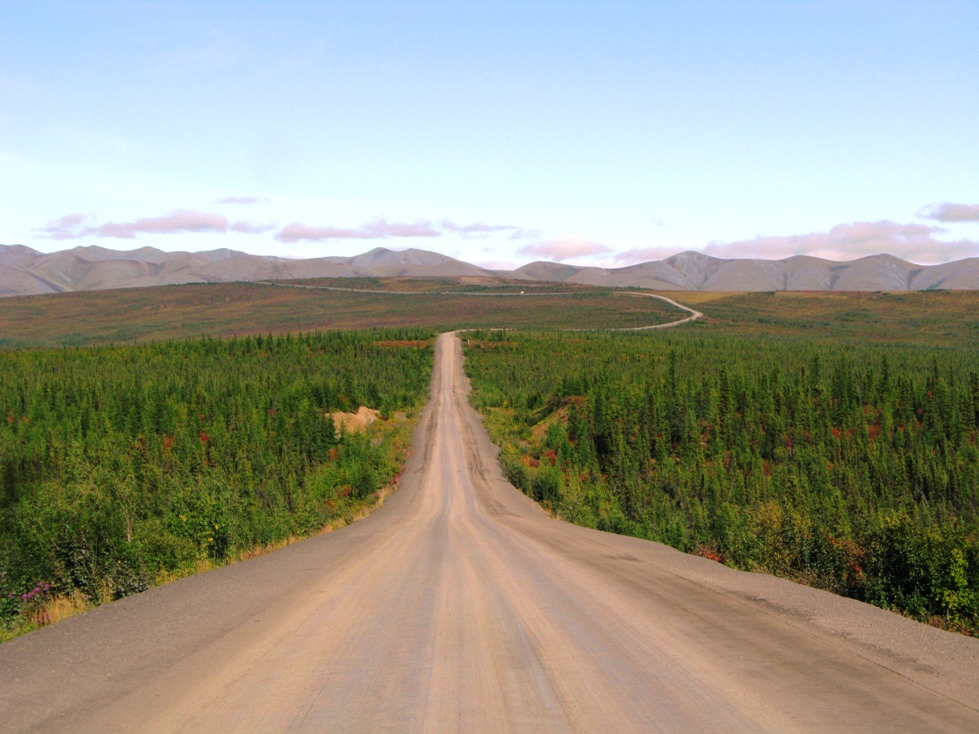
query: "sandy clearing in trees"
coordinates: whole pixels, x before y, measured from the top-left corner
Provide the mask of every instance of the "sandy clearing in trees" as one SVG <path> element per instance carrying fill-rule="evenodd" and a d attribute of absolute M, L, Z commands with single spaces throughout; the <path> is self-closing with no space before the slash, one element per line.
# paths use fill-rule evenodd
<path fill-rule="evenodd" d="M 380 412 L 362 405 L 356 412 L 335 412 L 331 414 L 337 436 L 341 435 L 342 432 L 351 433 L 358 433 L 363 431 L 380 418 Z"/>

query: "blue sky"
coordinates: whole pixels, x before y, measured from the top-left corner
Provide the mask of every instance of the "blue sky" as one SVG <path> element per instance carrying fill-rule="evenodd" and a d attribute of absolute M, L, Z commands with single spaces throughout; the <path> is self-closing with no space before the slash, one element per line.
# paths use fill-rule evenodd
<path fill-rule="evenodd" d="M 841 259 L 886 251 L 922 263 L 979 255 L 979 10 L 977 2 L 529 2 L 7 2 L 0 5 L 0 244 L 22 243 L 43 251 L 95 244 L 122 250 L 148 245 L 168 250 L 234 249 L 287 256 L 351 255 L 378 246 L 432 249 L 475 262 L 517 264 L 540 258 L 618 266 L 696 248 L 716 255 L 778 257 L 806 253 Z"/>

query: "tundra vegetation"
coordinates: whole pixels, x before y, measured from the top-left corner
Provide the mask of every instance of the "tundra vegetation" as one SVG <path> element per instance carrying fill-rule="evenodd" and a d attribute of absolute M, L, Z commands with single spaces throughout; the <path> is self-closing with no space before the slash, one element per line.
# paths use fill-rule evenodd
<path fill-rule="evenodd" d="M 414 415 L 424 399 L 432 365 L 431 329 L 478 327 L 620 328 L 672 321 L 687 315 L 658 300 L 583 286 L 392 279 L 308 280 L 305 285 L 355 287 L 421 295 L 376 294 L 251 284 L 197 285 L 6 298 L 0 320 L 0 452 L 0 640 L 88 606 L 260 551 L 356 517 L 403 464 Z M 979 416 L 977 293 L 779 293 L 729 294 L 685 292 L 671 295 L 705 312 L 705 319 L 671 331 L 636 334 L 485 332 L 468 339 L 467 368 L 508 474 L 519 487 L 572 522 L 663 541 L 739 568 L 773 572 L 963 631 L 979 630 L 977 439 Z M 336 436 L 326 414 L 375 407 L 384 416 L 364 434 Z M 381 326 L 398 330 L 288 335 L 292 330 Z M 161 341 L 169 339 L 250 334 L 222 340 Z M 448 289 L 487 295 L 439 295 Z M 524 298 L 518 291 L 552 294 Z"/>
<path fill-rule="evenodd" d="M 42 625 L 66 607 L 81 608 L 138 592 L 154 584 L 240 557 L 258 547 L 273 545 L 351 520 L 399 470 L 409 449 L 413 416 L 426 398 L 433 360 L 431 330 L 388 330 L 161 342 L 140 346 L 0 352 L 0 639 Z M 360 405 L 378 409 L 383 417 L 362 434 L 336 435 L 330 412 L 356 411 Z"/>
<path fill-rule="evenodd" d="M 654 540 L 742 569 L 768 572 L 888 608 L 940 626 L 974 634 L 979 630 L 979 357 L 975 346 L 946 347 L 873 343 L 863 338 L 802 339 L 790 324 L 779 324 L 779 336 L 746 334 L 716 324 L 633 335 L 508 332 L 476 332 L 466 341 L 466 365 L 474 387 L 473 402 L 484 414 L 493 439 L 500 445 L 503 469 L 515 485 L 562 518 L 578 524 Z M 772 296 L 740 296 L 759 313 Z M 710 316 L 712 302 L 697 305 Z"/>
<path fill-rule="evenodd" d="M 157 340 L 340 329 L 391 328 L 436 328 L 443 330 L 478 327 L 575 328 L 635 327 L 676 320 L 678 311 L 662 301 L 625 292 L 571 285 L 490 282 L 484 285 L 441 280 L 339 278 L 292 282 L 314 287 L 244 283 L 155 287 L 4 298 L 0 310 L 0 349 L 140 343 Z M 327 290 L 320 286 L 387 291 L 382 293 Z M 453 291 L 441 296 L 438 291 Z"/>

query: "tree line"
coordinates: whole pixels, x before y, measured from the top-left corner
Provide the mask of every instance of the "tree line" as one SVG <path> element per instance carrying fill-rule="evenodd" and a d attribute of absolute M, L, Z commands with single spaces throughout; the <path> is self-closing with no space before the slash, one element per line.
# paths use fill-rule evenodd
<path fill-rule="evenodd" d="M 767 571 L 960 630 L 979 630 L 979 363 L 975 349 L 815 344 L 798 339 L 688 334 L 605 335 L 484 332 L 473 335 L 466 353 L 476 406 L 483 410 L 509 477 L 518 487 L 572 522 L 659 541 L 742 569 Z"/>
<path fill-rule="evenodd" d="M 433 359 L 429 330 L 387 330 L 165 342 L 142 346 L 0 352 L 0 624 L 14 624 L 42 598 L 79 593 L 94 603 L 141 591 L 162 575 L 192 566 L 199 558 L 220 561 L 245 549 L 316 531 L 388 482 L 400 468 L 410 441 L 410 420 L 381 421 L 370 434 L 337 435 L 329 413 L 371 406 L 387 417 L 417 409 L 426 397 Z"/>

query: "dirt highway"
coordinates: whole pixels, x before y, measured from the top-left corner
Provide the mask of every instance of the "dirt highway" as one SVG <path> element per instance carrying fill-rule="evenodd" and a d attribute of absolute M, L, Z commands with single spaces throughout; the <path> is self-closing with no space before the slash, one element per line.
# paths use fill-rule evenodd
<path fill-rule="evenodd" d="M 337 532 L 318 536 L 263 557 L 185 579 L 96 609 L 0 646 L 0 730 L 49 732 L 978 732 L 979 723 L 979 641 L 936 630 L 873 607 L 763 575 L 742 573 L 650 542 L 583 529 L 554 520 L 502 479 L 490 439 L 469 404 L 459 339 L 447 333 L 438 338 L 432 397 L 415 435 L 415 448 L 397 491 L 374 515 Z"/>

